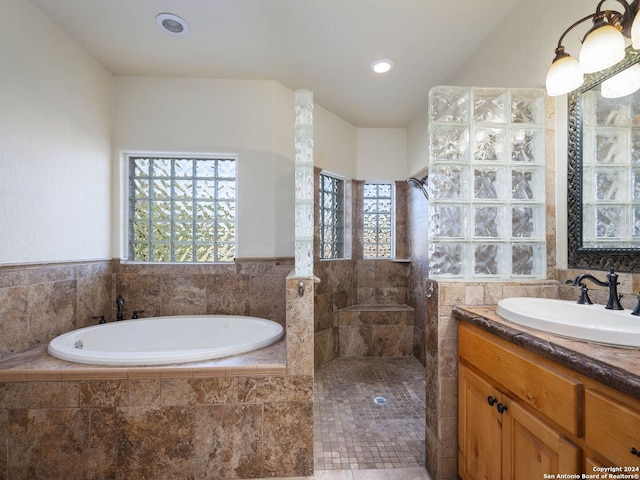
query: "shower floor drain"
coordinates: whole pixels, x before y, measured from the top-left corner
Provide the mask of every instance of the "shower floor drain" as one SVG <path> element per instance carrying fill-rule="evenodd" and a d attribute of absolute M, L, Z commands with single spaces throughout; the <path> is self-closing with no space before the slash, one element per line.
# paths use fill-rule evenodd
<path fill-rule="evenodd" d="M 373 400 L 376 405 L 378 405 L 382 406 L 387 405 L 387 399 L 383 397 L 379 396 L 377 397 L 375 397 L 374 400 Z"/>

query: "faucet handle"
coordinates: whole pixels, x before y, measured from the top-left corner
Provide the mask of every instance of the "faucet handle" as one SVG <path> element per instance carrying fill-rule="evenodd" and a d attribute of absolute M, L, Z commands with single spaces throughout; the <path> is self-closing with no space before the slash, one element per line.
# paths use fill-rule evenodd
<path fill-rule="evenodd" d="M 586 285 L 587 284 L 581 283 L 579 285 L 581 289 L 581 294 L 579 299 L 577 303 L 580 304 L 587 304 L 589 305 L 594 304 L 593 303 L 588 294 L 588 289 Z"/>
<path fill-rule="evenodd" d="M 640 295 L 638 295 L 637 298 L 638 302 L 634 309 L 631 313 L 631 315 L 638 316 L 640 316 Z"/>
<path fill-rule="evenodd" d="M 96 316 L 92 316 L 92 319 L 95 320 L 99 320 L 98 324 L 104 324 L 106 323 L 104 315 L 98 315 Z"/>

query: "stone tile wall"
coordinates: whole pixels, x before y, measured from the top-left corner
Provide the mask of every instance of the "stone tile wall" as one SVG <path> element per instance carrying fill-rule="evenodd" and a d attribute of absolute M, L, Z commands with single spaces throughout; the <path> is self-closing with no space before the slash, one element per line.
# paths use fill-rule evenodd
<path fill-rule="evenodd" d="M 341 344 L 339 322 L 339 310 L 355 305 L 406 305 L 409 300 L 407 288 L 411 264 L 384 260 L 363 259 L 362 246 L 363 217 L 361 197 L 363 181 L 348 180 L 345 213 L 346 233 L 352 247 L 345 249 L 351 253 L 351 259 L 331 260 L 320 260 L 318 248 L 319 243 L 318 214 L 316 209 L 315 218 L 316 250 L 314 264 L 315 274 L 321 281 L 317 288 L 315 308 L 315 365 L 321 365 L 341 355 L 340 348 Z M 409 255 L 407 187 L 406 182 L 396 182 L 396 257 L 405 258 Z M 316 168 L 315 174 L 316 196 L 320 170 Z M 411 330 L 416 331 L 412 324 Z"/>
<path fill-rule="evenodd" d="M 66 480 L 93 478 L 130 479 L 139 478 L 170 479 L 210 479 L 251 478 L 311 475 L 313 462 L 312 425 L 313 376 L 270 377 L 245 376 L 228 378 L 170 378 L 0 383 L 0 446 L 5 455 L 0 456 L 0 478 L 39 478 Z"/>
<path fill-rule="evenodd" d="M 188 314 L 219 314 L 246 315 L 271 319 L 285 325 L 285 281 L 294 266 L 293 259 L 288 258 L 238 259 L 232 264 L 209 264 L 205 265 L 185 264 L 140 264 L 116 262 L 114 269 L 115 277 L 115 295 L 123 295 L 125 302 L 125 318 L 131 318 L 133 310 L 145 310 L 141 317 Z"/>
<path fill-rule="evenodd" d="M 91 317 L 104 314 L 110 317 L 115 307 L 115 298 L 112 291 L 112 277 L 113 269 L 111 260 L 97 261 L 0 266 L 0 357 L 17 352 L 21 352 L 45 343 L 62 333 L 96 323 Z"/>
<path fill-rule="evenodd" d="M 199 369 L 197 376 L 188 368 L 182 374 L 171 368 L 137 369 L 135 374 L 116 368 L 47 372 L 22 369 L 25 378 L 0 383 L 0 478 L 40 478 L 68 480 L 91 478 L 129 479 L 136 478 L 173 479 L 223 479 L 305 476 L 313 473 L 313 355 L 312 351 L 314 280 L 290 278 L 286 282 L 287 362 L 284 370 L 272 366 L 229 369 Z M 63 376 L 55 381 L 30 380 L 54 375 Z M 304 293 L 301 297 L 298 291 L 300 282 Z"/>
<path fill-rule="evenodd" d="M 453 282 L 428 280 L 426 298 L 427 314 L 426 327 L 426 467 L 433 480 L 457 480 L 457 324 L 452 318 L 453 308 L 458 305 L 494 305 L 503 298 L 519 296 L 532 297 L 558 298 L 559 284 L 554 280 L 511 282 Z"/>
<path fill-rule="evenodd" d="M 285 280 L 293 267 L 293 258 L 239 259 L 233 264 L 194 265 L 190 264 L 134 264 L 111 260 L 42 264 L 6 265 L 0 267 L 0 357 L 19 352 L 47 343 L 58 335 L 74 329 L 96 324 L 95 316 L 104 315 L 107 321 L 114 321 L 116 313 L 116 297 L 122 294 L 124 298 L 125 319 L 131 319 L 134 310 L 144 310 L 140 317 L 186 314 L 233 314 L 263 317 L 285 324 Z"/>
<path fill-rule="evenodd" d="M 412 355 L 415 314 L 414 310 L 406 305 L 356 305 L 339 311 L 339 333 L 340 357 L 399 357 Z"/>

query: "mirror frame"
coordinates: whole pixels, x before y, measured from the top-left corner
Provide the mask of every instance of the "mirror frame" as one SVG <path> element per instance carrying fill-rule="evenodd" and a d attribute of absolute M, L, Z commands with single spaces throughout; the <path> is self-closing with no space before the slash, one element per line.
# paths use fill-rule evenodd
<path fill-rule="evenodd" d="M 568 268 L 607 270 L 613 267 L 618 271 L 629 272 L 640 272 L 640 248 L 588 248 L 583 246 L 583 200 L 582 196 L 583 176 L 582 162 L 583 132 L 583 114 L 582 99 L 583 93 L 598 85 L 608 78 L 631 66 L 640 61 L 640 51 L 628 46 L 624 59 L 614 66 L 597 73 L 586 75 L 584 84 L 578 89 L 568 94 L 568 190 L 567 194 L 568 234 Z"/>

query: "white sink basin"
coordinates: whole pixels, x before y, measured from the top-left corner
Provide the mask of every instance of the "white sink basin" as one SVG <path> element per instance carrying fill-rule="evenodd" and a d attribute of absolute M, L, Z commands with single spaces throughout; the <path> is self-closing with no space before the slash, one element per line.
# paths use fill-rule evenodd
<path fill-rule="evenodd" d="M 573 301 L 539 298 L 514 297 L 498 301 L 497 314 L 504 319 L 520 325 L 566 337 L 617 346 L 634 347 L 640 347 L 640 316 L 631 315 L 631 310 L 606 310 L 603 305 L 580 305 Z"/>

